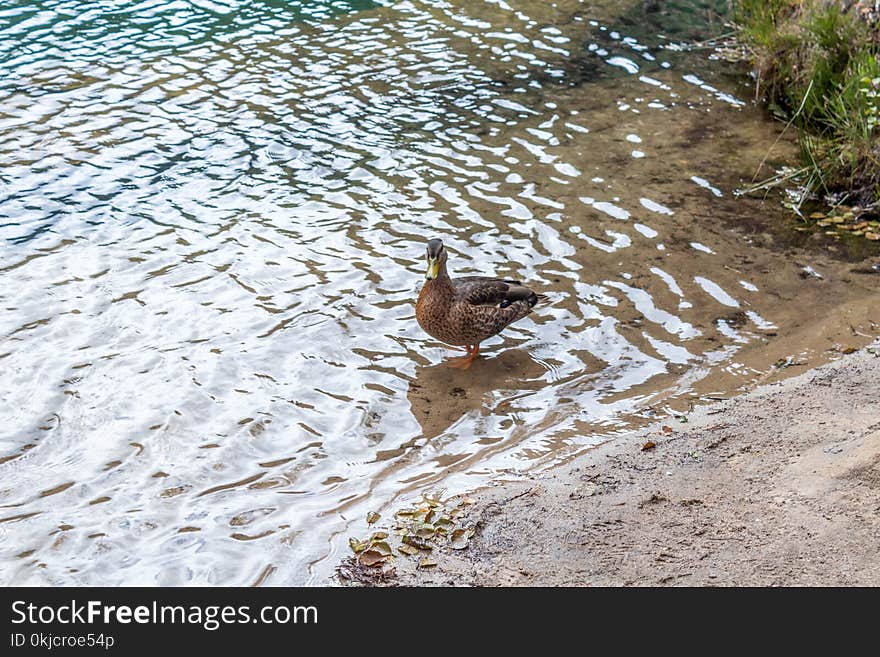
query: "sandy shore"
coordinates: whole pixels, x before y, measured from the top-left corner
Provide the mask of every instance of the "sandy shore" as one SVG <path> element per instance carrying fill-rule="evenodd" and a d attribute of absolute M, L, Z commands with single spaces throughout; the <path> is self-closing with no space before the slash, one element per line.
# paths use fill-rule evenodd
<path fill-rule="evenodd" d="M 695 411 L 683 423 L 675 418 L 616 439 L 556 469 L 523 482 L 503 483 L 474 494 L 471 516 L 478 530 L 466 550 L 434 550 L 435 567 L 418 571 L 415 559 L 397 559 L 392 576 L 380 582 L 393 585 L 553 585 L 880 585 L 880 346 L 875 345 L 838 361 L 743 396 Z"/>

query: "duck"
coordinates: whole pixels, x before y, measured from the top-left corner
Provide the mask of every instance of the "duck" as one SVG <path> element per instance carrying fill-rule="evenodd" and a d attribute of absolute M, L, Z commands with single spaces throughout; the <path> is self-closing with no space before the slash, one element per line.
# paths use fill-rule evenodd
<path fill-rule="evenodd" d="M 427 270 L 416 304 L 416 318 L 419 325 L 428 335 L 454 348 L 463 348 L 468 353 L 465 357 L 451 361 L 450 366 L 466 370 L 479 355 L 481 342 L 501 332 L 504 328 L 528 315 L 545 297 L 518 281 L 482 276 L 450 277 L 447 267 L 448 254 L 441 239 L 428 240 L 426 248 Z"/>

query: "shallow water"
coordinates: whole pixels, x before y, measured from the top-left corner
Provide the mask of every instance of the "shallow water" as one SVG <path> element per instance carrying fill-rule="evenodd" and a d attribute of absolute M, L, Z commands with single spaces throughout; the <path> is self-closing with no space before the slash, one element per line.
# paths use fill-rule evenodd
<path fill-rule="evenodd" d="M 517 2 L 60 2 L 15 2 L 0 11 L 0 579 L 5 584 L 323 584 L 370 510 L 393 508 L 424 490 L 456 492 L 558 461 L 649 419 L 822 361 L 834 347 L 858 346 L 879 332 L 870 299 L 878 284 L 811 246 L 812 238 L 782 229 L 776 202 L 734 198 L 734 189 L 752 177 L 779 131 L 748 104 L 750 91 L 731 66 L 675 44 L 699 37 L 687 27 L 706 12 L 683 2 L 679 21 L 641 11 L 641 3 Z M 451 353 L 419 331 L 412 304 L 422 280 L 424 241 L 442 235 L 454 273 L 492 272 L 529 281 L 553 302 L 486 344 L 486 357 L 464 373 L 443 364 Z M 784 140 L 772 153 L 780 158 L 793 147 Z"/>

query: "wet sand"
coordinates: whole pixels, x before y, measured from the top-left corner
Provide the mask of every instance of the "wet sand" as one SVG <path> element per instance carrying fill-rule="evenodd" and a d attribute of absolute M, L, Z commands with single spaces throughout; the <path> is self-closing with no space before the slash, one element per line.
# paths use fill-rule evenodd
<path fill-rule="evenodd" d="M 686 423 L 675 416 L 645 429 L 620 436 L 558 468 L 515 482 L 501 483 L 473 494 L 470 516 L 478 529 L 468 548 L 457 552 L 434 550 L 437 567 L 419 571 L 413 559 L 397 558 L 393 576 L 377 583 L 388 585 L 442 586 L 795 585 L 880 585 L 880 564 L 876 559 L 880 537 L 880 342 L 870 347 L 790 379 L 761 387 L 748 394 L 688 413 Z"/>

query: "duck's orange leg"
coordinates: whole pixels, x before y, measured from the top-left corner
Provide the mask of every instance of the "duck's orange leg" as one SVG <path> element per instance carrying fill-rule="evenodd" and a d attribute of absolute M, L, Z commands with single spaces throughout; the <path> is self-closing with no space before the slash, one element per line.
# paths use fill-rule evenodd
<path fill-rule="evenodd" d="M 448 366 L 460 369 L 468 369 L 472 362 L 475 360 L 479 353 L 479 344 L 468 346 L 467 349 L 468 356 L 460 358 L 450 362 Z"/>

